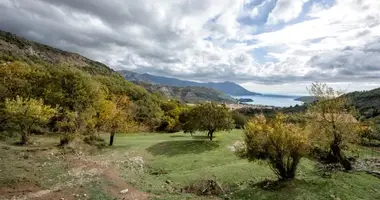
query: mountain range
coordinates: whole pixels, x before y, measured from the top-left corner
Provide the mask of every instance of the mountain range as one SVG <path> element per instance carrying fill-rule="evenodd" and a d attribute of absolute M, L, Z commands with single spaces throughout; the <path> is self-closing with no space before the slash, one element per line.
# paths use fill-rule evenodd
<path fill-rule="evenodd" d="M 225 82 L 209 82 L 203 83 L 172 78 L 152 75 L 147 73 L 142 74 L 130 71 L 124 70 L 120 70 L 122 71 L 117 71 L 127 80 L 137 82 L 144 82 L 153 84 L 170 86 L 183 87 L 187 87 L 191 86 L 211 88 L 233 96 L 240 96 L 257 95 L 261 95 L 261 94 L 250 91 L 235 83 L 227 81 Z"/>

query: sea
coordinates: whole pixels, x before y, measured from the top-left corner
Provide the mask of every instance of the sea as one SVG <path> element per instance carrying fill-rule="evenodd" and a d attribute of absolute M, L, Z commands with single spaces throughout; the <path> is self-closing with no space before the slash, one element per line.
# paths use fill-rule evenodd
<path fill-rule="evenodd" d="M 275 95 L 268 95 L 262 94 L 264 95 L 244 96 L 231 96 L 236 99 L 245 98 L 249 98 L 253 100 L 253 102 L 245 102 L 246 104 L 261 105 L 269 106 L 282 107 L 288 107 L 297 105 L 301 105 L 304 103 L 300 101 L 296 101 L 295 99 L 301 97 L 299 96 L 295 96 Z"/>

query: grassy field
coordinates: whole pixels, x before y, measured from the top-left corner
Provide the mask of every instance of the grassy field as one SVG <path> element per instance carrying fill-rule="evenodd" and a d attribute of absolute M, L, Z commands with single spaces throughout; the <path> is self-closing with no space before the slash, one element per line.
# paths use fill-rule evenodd
<path fill-rule="evenodd" d="M 347 173 L 338 171 L 325 174 L 317 167 L 315 162 L 305 159 L 301 162 L 296 180 L 265 189 L 256 185 L 266 180 L 277 180 L 265 163 L 255 162 L 251 163 L 236 157 L 231 149 L 233 143 L 243 138 L 242 131 L 237 130 L 230 132 L 217 133 L 213 142 L 207 140 L 204 134 L 198 133 L 193 136 L 181 133 L 171 134 L 120 134 L 116 136 L 114 147 L 84 153 L 75 159 L 70 159 L 73 155 L 54 148 L 54 142 L 47 144 L 44 151 L 48 155 L 27 151 L 22 147 L 13 147 L 2 143 L 0 158 L 0 181 L 3 188 L 11 185 L 30 182 L 44 189 L 51 189 L 60 185 L 66 187 L 75 187 L 75 183 L 80 182 L 82 193 L 88 193 L 84 199 L 113 199 L 116 195 L 112 195 L 112 188 L 116 187 L 119 177 L 102 175 L 104 171 L 97 173 L 87 173 L 94 170 L 89 163 L 95 162 L 97 166 L 114 166 L 123 182 L 139 191 L 149 195 L 149 199 L 269 199 L 297 199 L 301 200 L 332 199 L 350 200 L 365 199 L 380 199 L 380 179 L 361 172 L 353 172 Z M 219 183 L 224 190 L 222 194 L 211 196 L 198 196 L 194 194 L 185 192 L 189 186 L 198 186 L 202 181 L 213 180 Z M 364 157 L 380 157 L 379 151 L 375 149 L 362 148 L 354 154 Z M 81 160 L 86 160 L 87 164 L 80 168 L 86 177 L 79 177 L 67 172 Z M 124 185 L 115 189 L 117 194 Z M 82 154 L 77 149 L 74 155 Z M 46 139 L 38 138 L 46 143 Z M 0 188 L 0 192 L 5 190 Z"/>
<path fill-rule="evenodd" d="M 380 179 L 361 173 L 352 173 L 336 172 L 325 178 L 321 177 L 322 173 L 316 167 L 314 162 L 304 159 L 299 167 L 297 180 L 275 190 L 265 190 L 252 185 L 268 179 L 276 179 L 265 163 L 251 163 L 237 158 L 229 148 L 235 141 L 242 140 L 243 136 L 242 131 L 236 130 L 231 132 L 217 133 L 214 142 L 207 141 L 202 133 L 192 136 L 188 134 L 163 134 L 133 135 L 118 135 L 114 149 L 118 151 L 131 151 L 143 157 L 146 164 L 149 168 L 147 173 L 140 174 L 128 173 L 128 169 L 123 171 L 124 178 L 138 188 L 161 197 L 161 199 L 174 199 L 195 198 L 194 196 L 169 194 L 166 182 L 171 182 L 170 187 L 181 188 L 190 185 L 199 180 L 215 179 L 226 188 L 231 188 L 231 192 L 227 193 L 226 197 L 234 199 L 332 199 L 333 195 L 342 199 L 380 199 Z M 362 149 L 357 153 L 363 156 L 379 156 L 378 152 L 368 149 Z"/>

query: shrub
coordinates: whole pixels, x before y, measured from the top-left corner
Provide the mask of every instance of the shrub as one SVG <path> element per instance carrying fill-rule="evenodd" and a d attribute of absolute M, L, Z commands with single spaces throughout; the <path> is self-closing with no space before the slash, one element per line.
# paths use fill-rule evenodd
<path fill-rule="evenodd" d="M 75 134 L 73 133 L 63 133 L 61 137 L 60 138 L 60 142 L 59 146 L 65 146 L 69 144 L 69 143 L 75 139 Z"/>
<path fill-rule="evenodd" d="M 291 179 L 295 177 L 296 170 L 300 160 L 307 153 L 308 147 L 308 142 L 307 135 L 297 126 L 286 122 L 286 117 L 281 114 L 277 114 L 275 118 L 271 119 L 267 119 L 262 115 L 258 115 L 247 123 L 245 127 L 245 141 L 247 149 L 246 156 L 250 161 L 257 160 L 263 160 L 267 161 L 270 167 L 280 180 Z"/>
<path fill-rule="evenodd" d="M 232 119 L 233 119 L 235 124 L 235 128 L 239 129 L 243 129 L 245 125 L 248 120 L 248 118 L 244 115 L 236 111 L 231 112 L 232 115 Z"/>

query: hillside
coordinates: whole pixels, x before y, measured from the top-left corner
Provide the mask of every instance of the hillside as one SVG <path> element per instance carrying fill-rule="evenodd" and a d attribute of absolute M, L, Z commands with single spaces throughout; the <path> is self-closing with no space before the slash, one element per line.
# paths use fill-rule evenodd
<path fill-rule="evenodd" d="M 211 88 L 193 86 L 181 87 L 172 86 L 156 85 L 148 83 L 140 82 L 135 83 L 142 86 L 150 92 L 158 92 L 162 95 L 171 99 L 175 99 L 185 103 L 196 103 L 208 101 L 213 101 L 223 103 L 236 103 L 236 100 L 225 94 L 221 92 Z"/>
<path fill-rule="evenodd" d="M 119 74 L 102 63 L 91 60 L 78 54 L 64 51 L 45 45 L 34 42 L 7 32 L 0 31 L 0 77 L 2 81 L 0 83 L 0 109 L 6 98 L 14 99 L 18 96 L 26 98 L 42 99 L 45 104 L 55 107 L 59 106 L 60 110 L 64 110 L 81 113 L 91 112 L 105 100 L 125 96 L 133 102 L 133 116 L 136 121 L 147 126 L 154 126 L 159 123 L 163 113 L 160 106 L 161 99 L 150 93 L 142 87 L 127 81 Z"/>
<path fill-rule="evenodd" d="M 379 88 L 367 91 L 360 91 L 349 93 L 345 96 L 350 99 L 351 104 L 356 107 L 356 108 L 363 117 L 367 119 L 372 118 L 374 118 L 380 116 L 380 88 Z"/>
<path fill-rule="evenodd" d="M 151 75 L 146 73 L 142 74 L 125 70 L 119 71 L 123 76 L 126 80 L 140 82 L 148 82 L 148 83 L 164 85 L 182 87 L 192 86 L 212 88 L 223 92 L 227 94 L 235 96 L 252 95 L 261 95 L 258 93 L 252 92 L 235 83 L 231 82 L 212 82 L 202 83 L 171 78 Z"/>

